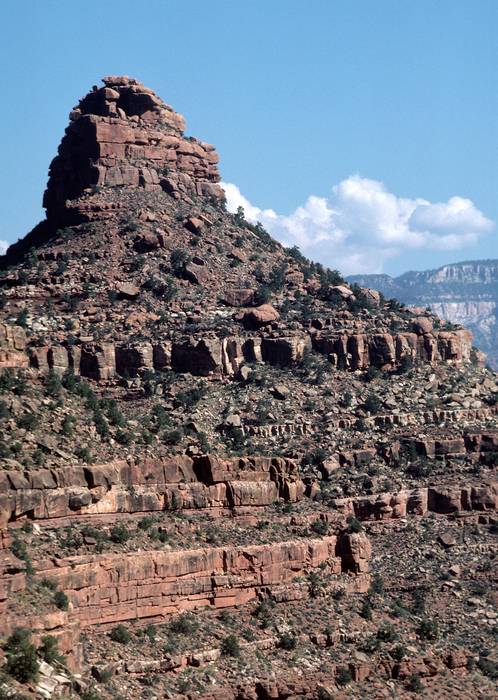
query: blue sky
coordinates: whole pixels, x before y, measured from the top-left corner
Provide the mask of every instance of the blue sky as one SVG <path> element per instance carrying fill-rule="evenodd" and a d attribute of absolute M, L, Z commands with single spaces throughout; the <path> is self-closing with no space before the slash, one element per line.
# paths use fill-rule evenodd
<path fill-rule="evenodd" d="M 348 272 L 372 270 L 398 273 L 464 259 L 498 257 L 498 114 L 498 2 L 494 0 L 284 0 L 146 0 L 140 5 L 129 0 L 86 0 L 83 4 L 56 0 L 3 0 L 1 7 L 0 56 L 2 62 L 0 126 L 2 145 L 0 238 L 12 242 L 43 218 L 41 203 L 49 162 L 56 152 L 72 106 L 105 74 L 127 74 L 139 78 L 187 118 L 187 132 L 215 144 L 221 158 L 221 173 L 228 187 L 230 207 L 240 202 L 286 244 L 299 243 L 307 255 Z"/>

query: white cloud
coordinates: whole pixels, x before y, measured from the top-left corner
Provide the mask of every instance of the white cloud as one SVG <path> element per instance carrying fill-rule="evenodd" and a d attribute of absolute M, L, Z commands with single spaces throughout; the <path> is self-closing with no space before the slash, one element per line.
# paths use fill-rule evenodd
<path fill-rule="evenodd" d="M 11 244 L 8 241 L 0 239 L 0 255 L 6 254 L 5 253 L 7 249 Z"/>
<path fill-rule="evenodd" d="M 346 274 L 369 272 L 381 272 L 385 262 L 411 250 L 457 250 L 476 243 L 480 236 L 493 230 L 494 224 L 477 209 L 471 200 L 455 196 L 444 203 L 432 203 L 422 198 L 412 199 L 399 197 L 388 191 L 382 182 L 353 175 L 333 187 L 328 198 L 310 195 L 304 204 L 288 215 L 277 214 L 273 209 L 262 210 L 247 200 L 235 184 L 223 183 L 229 211 L 235 212 L 238 206 L 242 206 L 249 221 L 260 221 L 271 234 L 286 246 L 298 245 L 307 256 L 339 269 Z"/>

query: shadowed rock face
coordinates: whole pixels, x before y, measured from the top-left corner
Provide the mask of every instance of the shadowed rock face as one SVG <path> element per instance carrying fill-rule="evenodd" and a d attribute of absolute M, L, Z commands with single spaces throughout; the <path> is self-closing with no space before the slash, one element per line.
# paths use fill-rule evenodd
<path fill-rule="evenodd" d="M 80 204 L 74 208 L 69 201 L 79 197 L 88 189 L 104 187 L 141 187 L 148 190 L 162 189 L 177 197 L 190 192 L 223 200 L 223 192 L 217 184 L 219 177 L 217 166 L 218 158 L 213 146 L 184 135 L 185 122 L 183 118 L 161 100 L 153 91 L 132 78 L 111 76 L 103 79 L 104 87 L 94 87 L 71 112 L 69 125 L 50 168 L 50 176 L 44 199 L 48 219 L 60 226 L 90 217 Z"/>

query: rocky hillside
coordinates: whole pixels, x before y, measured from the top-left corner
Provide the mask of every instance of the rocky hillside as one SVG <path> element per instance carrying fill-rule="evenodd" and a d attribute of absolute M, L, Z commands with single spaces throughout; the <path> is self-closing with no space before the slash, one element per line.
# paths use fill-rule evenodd
<path fill-rule="evenodd" d="M 240 700 L 413 697 L 444 698 L 492 697 L 495 677 L 496 583 L 493 565 L 498 489 L 497 377 L 472 346 L 472 333 L 427 311 L 417 312 L 367 287 L 347 284 L 339 275 L 276 243 L 262 227 L 226 211 L 214 147 L 184 134 L 184 120 L 149 89 L 131 78 L 111 76 L 79 101 L 52 164 L 45 196 L 46 219 L 4 255 L 0 285 L 0 698 L 120 698 Z"/>
<path fill-rule="evenodd" d="M 395 297 L 410 305 L 424 307 L 428 306 L 437 314 L 448 321 L 466 326 L 473 332 L 476 346 L 487 354 L 490 365 L 498 369 L 498 260 L 483 260 L 449 264 L 435 270 L 416 272 L 408 272 L 396 278 L 385 275 L 359 275 L 348 278 L 351 283 L 372 287 L 388 297 Z"/>

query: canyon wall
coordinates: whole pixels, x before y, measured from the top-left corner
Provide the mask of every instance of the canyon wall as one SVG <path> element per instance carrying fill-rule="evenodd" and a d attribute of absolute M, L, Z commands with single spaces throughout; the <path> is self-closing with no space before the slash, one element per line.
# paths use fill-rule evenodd
<path fill-rule="evenodd" d="M 449 264 L 434 270 L 408 272 L 395 278 L 385 275 L 357 275 L 349 277 L 349 281 L 378 290 L 389 298 L 394 297 L 412 306 L 425 307 L 430 306 L 433 312 L 450 322 L 464 325 L 473 333 L 476 346 L 487 355 L 491 366 L 498 368 L 498 325 L 497 320 L 498 298 L 498 260 L 484 260 Z"/>

